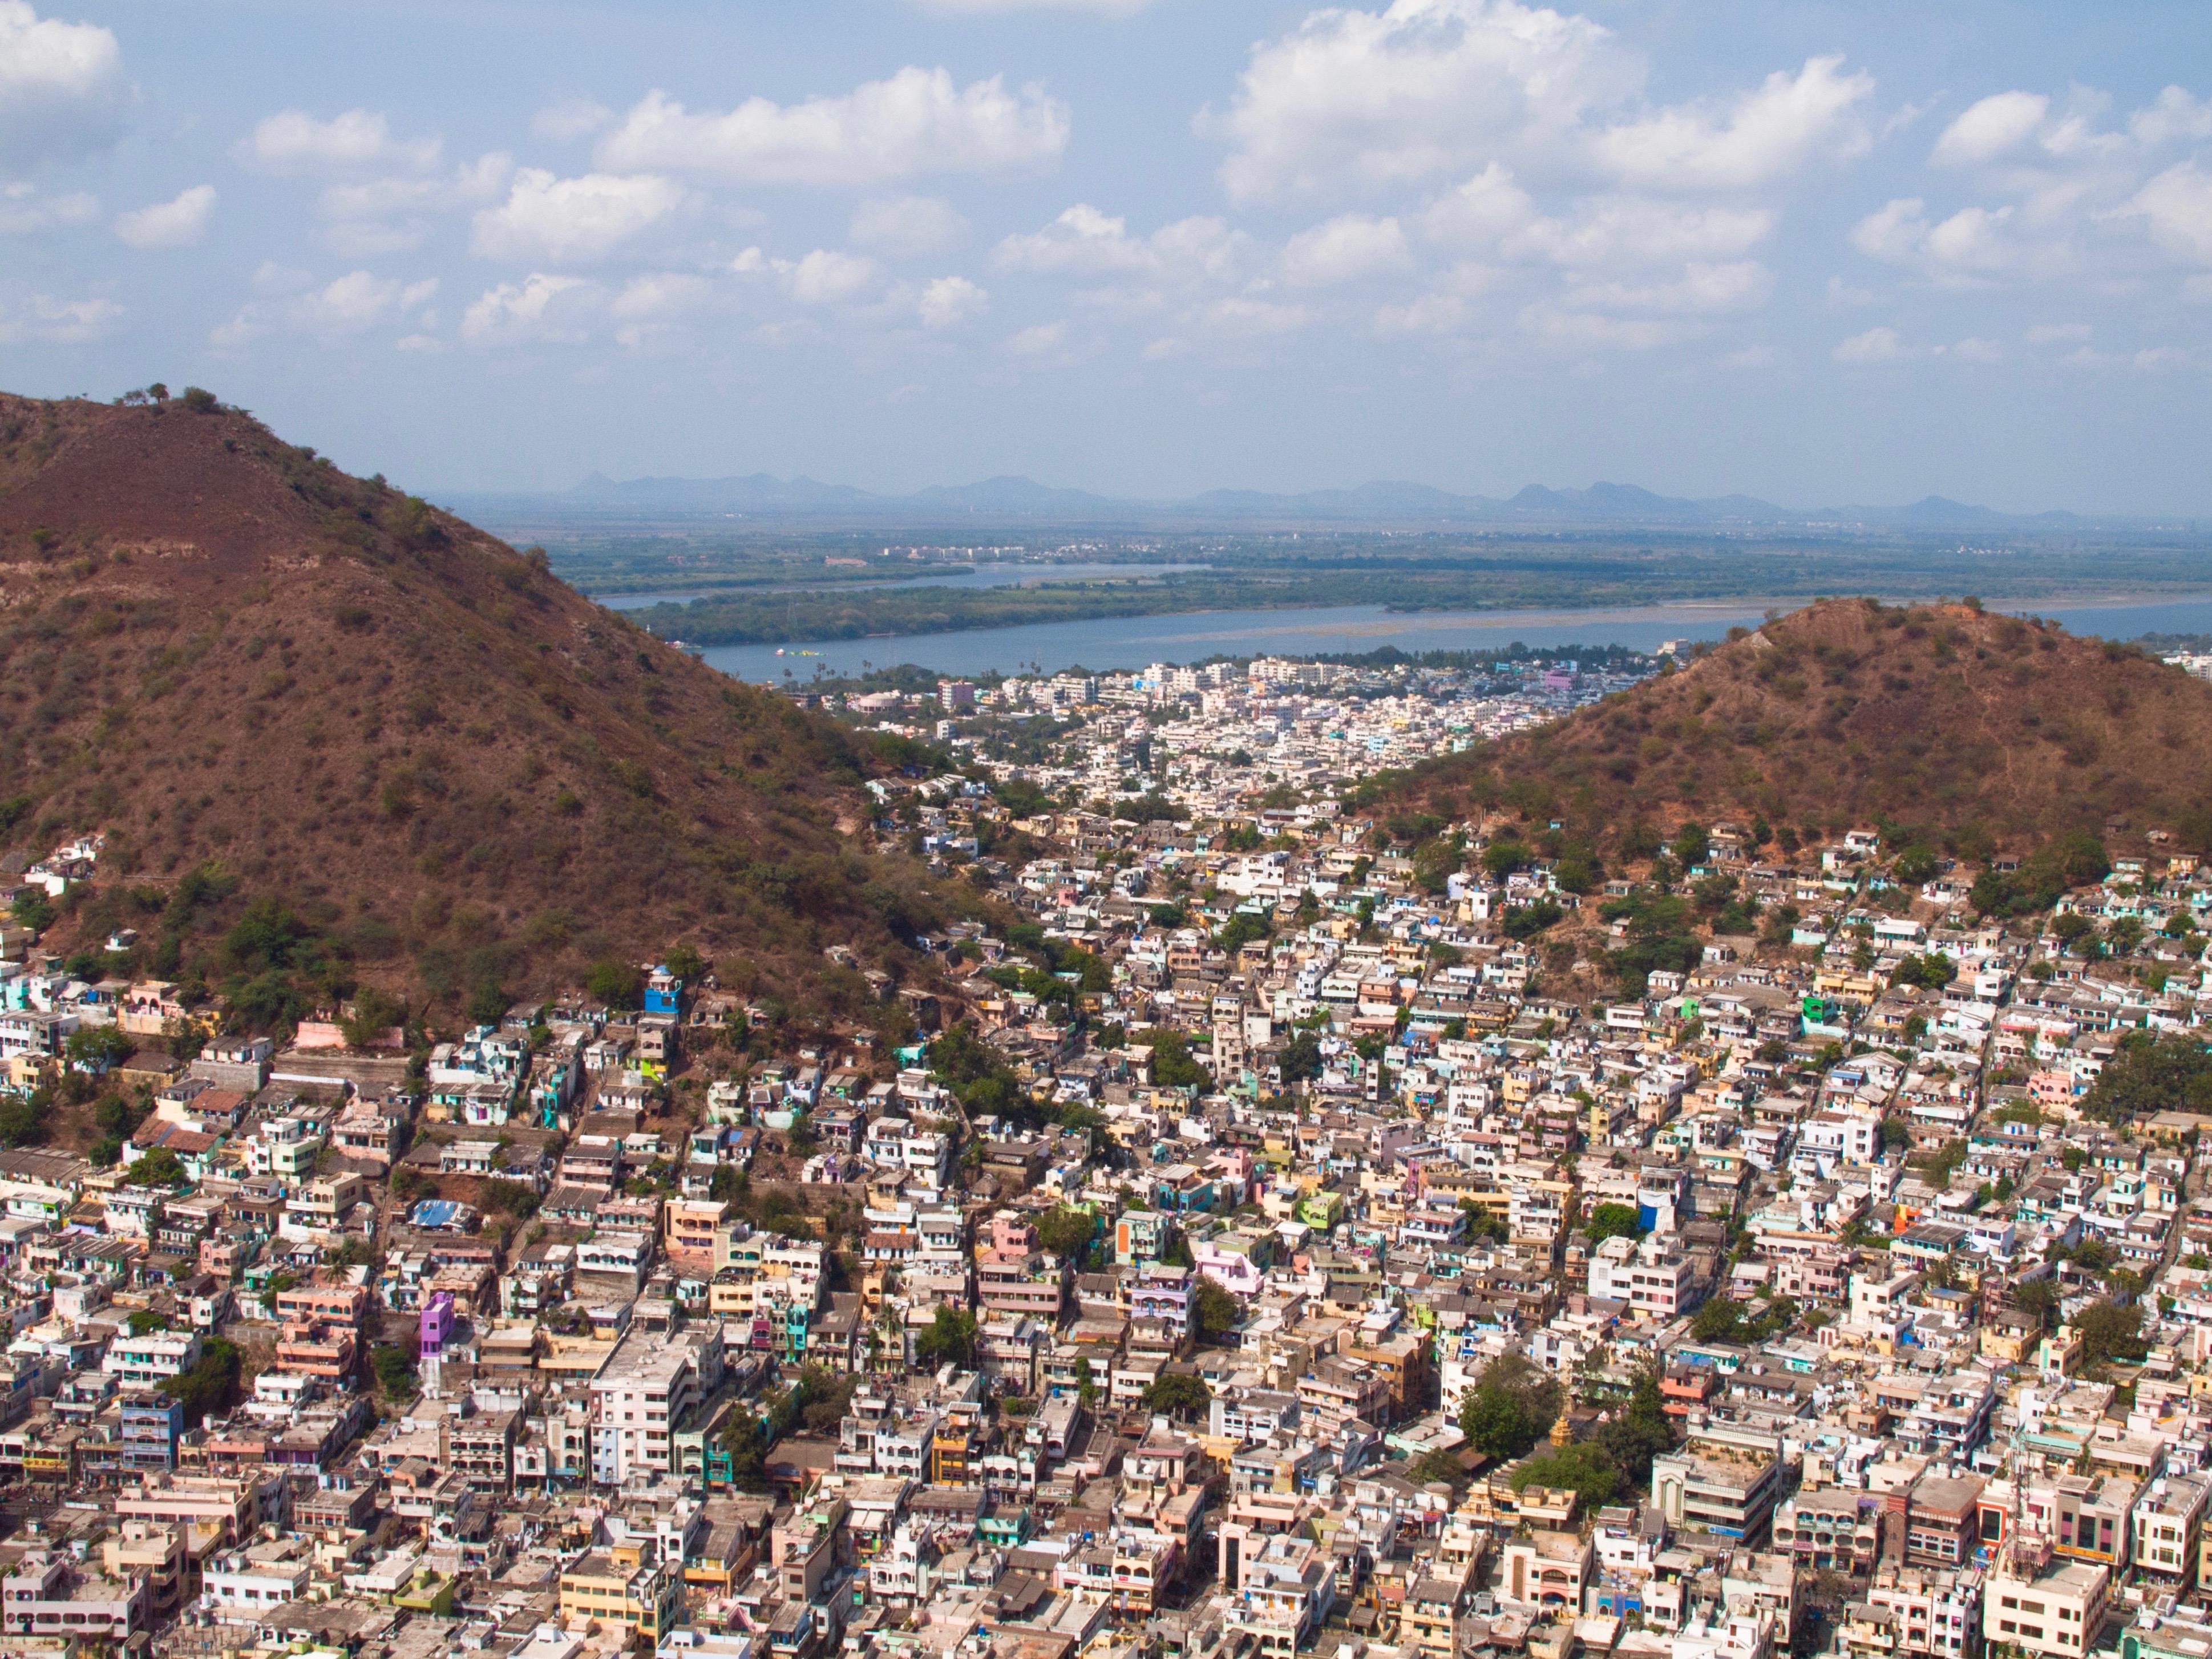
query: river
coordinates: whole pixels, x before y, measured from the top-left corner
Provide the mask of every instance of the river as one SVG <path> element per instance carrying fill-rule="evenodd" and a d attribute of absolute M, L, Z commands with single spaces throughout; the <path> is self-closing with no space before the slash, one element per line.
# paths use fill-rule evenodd
<path fill-rule="evenodd" d="M 818 672 L 844 676 L 906 663 L 945 675 L 1058 672 L 1077 665 L 1100 671 L 1199 661 L 1218 655 L 1358 653 L 1392 645 L 1406 651 L 1495 649 L 1517 641 L 1531 646 L 1616 645 L 1649 651 L 1672 639 L 1719 639 L 1731 625 L 1758 626 L 1778 602 L 1748 599 L 1616 608 L 1461 612 L 1391 612 L 1380 606 L 1265 610 L 1113 618 L 790 645 L 708 647 L 703 660 L 737 678 L 761 683 L 811 678 Z M 2212 633 L 2212 596 L 2167 601 L 2007 605 L 2004 609 L 2053 618 L 2075 632 L 2125 641 L 2151 631 Z"/>
<path fill-rule="evenodd" d="M 857 594 L 942 584 L 965 589 L 1128 578 L 1158 578 L 1168 574 L 1206 570 L 1211 566 L 1188 563 L 1137 564 L 1054 562 L 1037 561 L 938 565 L 923 573 L 902 579 L 787 583 L 757 587 L 592 594 L 596 602 L 612 610 L 629 611 L 663 604 L 681 605 L 714 597 L 750 598 L 769 593 L 844 592 Z"/>

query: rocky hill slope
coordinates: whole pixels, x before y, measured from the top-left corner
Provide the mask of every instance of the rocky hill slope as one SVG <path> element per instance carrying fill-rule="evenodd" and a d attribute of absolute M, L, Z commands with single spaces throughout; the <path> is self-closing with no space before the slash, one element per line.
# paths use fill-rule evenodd
<path fill-rule="evenodd" d="M 1432 763 L 1378 787 L 1373 798 L 1385 817 L 1487 805 L 1548 822 L 1617 860 L 1687 822 L 1755 823 L 1796 839 L 1857 826 L 1886 826 L 1893 842 L 1921 839 L 1979 856 L 1984 848 L 2027 854 L 2073 830 L 2089 830 L 2122 851 L 2161 827 L 2196 847 L 2212 840 L 2212 687 L 2134 649 L 2071 635 L 2054 624 L 1988 613 L 1971 604 L 1897 608 L 1856 599 L 1820 601 L 1722 646 L 1692 664 L 1552 725 Z"/>
<path fill-rule="evenodd" d="M 0 398 L 0 838 L 16 870 L 72 833 L 108 836 L 94 895 L 56 922 L 64 948 L 96 948 L 112 927 L 135 927 L 143 940 L 118 967 L 225 982 L 276 1014 L 331 1000 L 356 980 L 398 988 L 453 1011 L 574 980 L 601 957 L 633 961 L 689 940 L 742 988 L 796 995 L 817 984 L 823 944 L 842 939 L 888 962 L 935 902 L 906 873 L 865 857 L 846 839 L 866 810 L 860 784 L 878 759 L 781 697 L 740 685 L 598 607 L 549 574 L 544 562 L 385 484 L 352 477 L 198 393 L 125 405 Z"/>

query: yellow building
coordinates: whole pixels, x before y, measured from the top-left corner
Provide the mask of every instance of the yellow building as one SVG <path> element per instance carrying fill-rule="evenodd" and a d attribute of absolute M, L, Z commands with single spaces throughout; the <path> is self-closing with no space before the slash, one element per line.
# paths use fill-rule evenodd
<path fill-rule="evenodd" d="M 559 1597 L 562 1620 L 586 1619 L 598 1621 L 605 1631 L 619 1627 L 646 1635 L 655 1646 L 678 1621 L 682 1612 L 680 1564 L 662 1564 L 654 1559 L 655 1546 L 648 1540 L 591 1552 L 561 1574 Z"/>

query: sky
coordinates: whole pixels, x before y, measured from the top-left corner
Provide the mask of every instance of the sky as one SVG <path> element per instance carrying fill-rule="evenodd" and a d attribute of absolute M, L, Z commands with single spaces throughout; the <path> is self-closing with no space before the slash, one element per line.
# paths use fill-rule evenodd
<path fill-rule="evenodd" d="M 2015 510 L 2212 514 L 2203 447 L 2212 380 L 2212 39 L 2198 4 L 1630 0 L 1553 10 L 1507 0 L 1372 0 L 1335 7 L 1261 0 L 0 0 L 0 387 L 45 396 L 202 384 L 349 467 L 428 492 L 564 489 L 586 476 L 798 474 L 890 492 L 1012 473 L 1114 495 L 1162 499 L 1220 487 L 1295 490 L 1399 478 L 1487 495 L 1610 480 L 1685 495 L 1744 492 L 1802 507 L 1953 496 Z"/>

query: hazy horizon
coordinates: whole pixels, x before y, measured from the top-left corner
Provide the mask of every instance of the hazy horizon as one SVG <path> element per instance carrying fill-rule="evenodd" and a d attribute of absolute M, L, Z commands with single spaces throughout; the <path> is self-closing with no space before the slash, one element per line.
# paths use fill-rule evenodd
<path fill-rule="evenodd" d="M 2212 357 L 2212 44 L 2199 7 L 2152 3 L 2127 13 L 1983 0 L 1951 8 L 1609 0 L 1549 10 L 1507 0 L 864 0 L 835 9 L 696 1 L 271 9 L 220 0 L 184 11 L 149 0 L 0 0 L 0 384 L 40 396 L 202 383 L 351 469 L 444 495 L 561 491 L 583 477 L 806 476 L 886 495 L 1011 475 L 1123 500 L 1170 501 L 1220 489 L 1292 494 L 1398 479 L 1469 496 L 1613 480 L 1676 498 L 1748 495 L 1793 508 L 1948 498 L 2008 513 L 2212 517 L 2200 459 Z"/>

